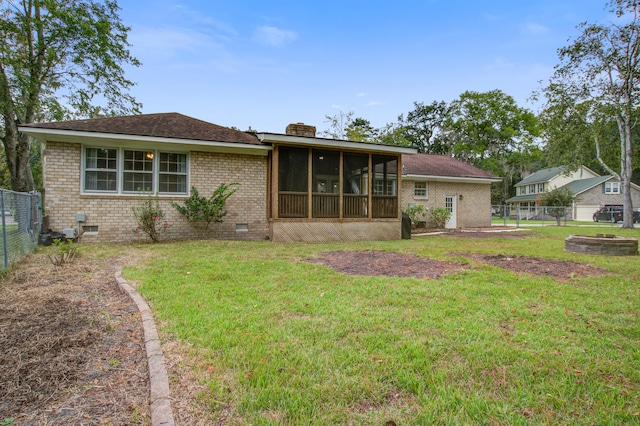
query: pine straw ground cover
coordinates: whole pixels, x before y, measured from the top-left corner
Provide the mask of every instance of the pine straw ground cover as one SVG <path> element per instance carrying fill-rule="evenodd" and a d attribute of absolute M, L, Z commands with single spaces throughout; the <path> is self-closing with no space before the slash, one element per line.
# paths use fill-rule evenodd
<path fill-rule="evenodd" d="M 30 256 L 14 268 L 0 283 L 0 425 L 33 425 L 132 425 L 149 423 L 149 386 L 141 323 L 137 309 L 127 296 L 119 292 L 114 276 L 116 264 L 121 264 L 125 259 L 78 256 L 73 263 L 55 267 L 43 252 Z"/>

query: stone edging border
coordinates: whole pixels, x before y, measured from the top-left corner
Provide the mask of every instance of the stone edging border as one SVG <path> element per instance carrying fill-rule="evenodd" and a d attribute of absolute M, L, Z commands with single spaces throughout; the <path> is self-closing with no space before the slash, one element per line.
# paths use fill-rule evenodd
<path fill-rule="evenodd" d="M 118 285 L 121 290 L 128 295 L 137 306 L 141 316 L 144 334 L 144 338 L 148 364 L 148 368 L 150 384 L 150 413 L 152 426 L 175 426 L 175 422 L 171 405 L 170 393 L 168 375 L 165 367 L 164 358 L 152 313 L 149 306 L 139 293 L 129 285 L 127 281 L 122 277 L 122 267 L 119 267 L 115 274 Z"/>

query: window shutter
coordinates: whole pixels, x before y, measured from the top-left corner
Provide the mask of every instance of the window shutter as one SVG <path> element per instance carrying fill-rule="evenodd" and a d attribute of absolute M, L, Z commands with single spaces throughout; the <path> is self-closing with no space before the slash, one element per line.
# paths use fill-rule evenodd
<path fill-rule="evenodd" d="M 602 192 L 604 195 L 605 191 L 605 185 L 604 181 L 601 185 Z"/>

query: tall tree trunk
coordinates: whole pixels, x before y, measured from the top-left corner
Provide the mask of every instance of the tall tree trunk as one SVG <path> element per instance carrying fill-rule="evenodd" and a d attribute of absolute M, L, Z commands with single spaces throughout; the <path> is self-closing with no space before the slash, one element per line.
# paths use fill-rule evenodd
<path fill-rule="evenodd" d="M 631 181 L 632 173 L 632 137 L 631 118 L 628 113 L 623 117 L 618 118 L 618 123 L 620 132 L 621 144 L 621 181 L 624 199 L 623 206 L 623 221 L 622 228 L 634 229 L 633 216 L 632 193 Z"/>

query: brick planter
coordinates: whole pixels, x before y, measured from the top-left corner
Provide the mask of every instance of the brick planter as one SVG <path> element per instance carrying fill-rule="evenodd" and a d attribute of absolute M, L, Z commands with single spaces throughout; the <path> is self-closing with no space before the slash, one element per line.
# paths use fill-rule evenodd
<path fill-rule="evenodd" d="M 578 253 L 607 255 L 612 256 L 623 256 L 638 255 L 638 239 L 634 238 L 619 237 L 609 234 L 597 234 L 596 236 L 576 235 L 570 235 L 565 240 L 565 250 Z"/>

